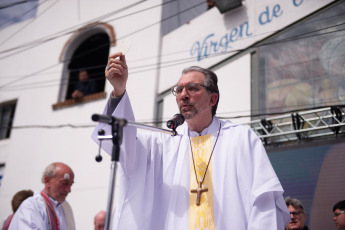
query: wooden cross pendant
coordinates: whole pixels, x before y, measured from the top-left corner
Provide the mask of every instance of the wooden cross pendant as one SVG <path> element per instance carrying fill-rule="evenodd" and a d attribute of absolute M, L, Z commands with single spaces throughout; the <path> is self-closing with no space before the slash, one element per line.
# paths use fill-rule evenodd
<path fill-rule="evenodd" d="M 207 192 L 208 190 L 208 188 L 202 188 L 202 182 L 198 182 L 198 187 L 196 189 L 192 189 L 191 192 L 193 193 L 197 193 L 196 201 L 196 205 L 199 206 L 200 204 L 200 202 L 201 196 L 203 192 Z"/>

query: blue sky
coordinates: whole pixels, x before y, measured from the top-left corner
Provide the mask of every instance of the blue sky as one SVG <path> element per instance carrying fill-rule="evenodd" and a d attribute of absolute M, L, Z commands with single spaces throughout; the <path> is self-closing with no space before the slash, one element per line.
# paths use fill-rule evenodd
<path fill-rule="evenodd" d="M 0 3 L 0 29 L 8 26 L 12 24 L 20 22 L 35 17 L 36 13 L 37 13 L 37 9 L 39 2 L 38 0 L 1 0 Z"/>

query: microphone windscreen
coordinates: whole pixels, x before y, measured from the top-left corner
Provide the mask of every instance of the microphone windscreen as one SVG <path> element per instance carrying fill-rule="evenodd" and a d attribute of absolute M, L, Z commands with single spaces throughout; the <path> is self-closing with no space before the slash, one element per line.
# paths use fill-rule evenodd
<path fill-rule="evenodd" d="M 173 118 L 167 122 L 167 127 L 171 129 L 176 129 L 178 126 L 183 124 L 185 119 L 183 115 L 181 114 L 175 114 Z"/>
<path fill-rule="evenodd" d="M 93 114 L 92 117 L 91 117 L 93 121 L 98 121 L 100 117 L 98 114 Z"/>
<path fill-rule="evenodd" d="M 181 114 L 177 114 L 174 116 L 177 116 L 177 121 L 178 125 L 182 125 L 184 123 L 185 119 L 183 115 Z"/>

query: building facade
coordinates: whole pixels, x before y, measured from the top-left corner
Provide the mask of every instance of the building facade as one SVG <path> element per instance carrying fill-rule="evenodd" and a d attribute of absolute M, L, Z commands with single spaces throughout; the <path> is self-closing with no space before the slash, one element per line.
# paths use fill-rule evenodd
<path fill-rule="evenodd" d="M 106 210 L 111 160 L 104 152 L 102 162 L 96 162 L 95 157 L 98 153 L 98 147 L 89 138 L 96 124 L 91 119 L 92 114 L 101 113 L 112 89 L 104 78 L 104 70 L 109 54 L 119 50 L 126 51 L 126 58 L 129 68 L 128 92 L 136 115 L 136 121 L 165 128 L 164 123 L 179 111 L 169 90 L 177 83 L 183 68 L 196 65 L 212 69 L 219 77 L 220 99 L 217 114 L 220 118 L 250 125 L 255 129 L 255 123 L 263 125 L 262 120 L 271 121 L 271 129 L 276 128 L 273 118 L 292 113 L 300 115 L 304 112 L 333 106 L 332 113 L 340 124 L 344 123 L 343 106 L 345 99 L 345 62 L 344 1 L 318 0 L 276 0 L 272 1 L 256 0 L 228 1 L 232 7 L 226 8 L 216 1 L 212 6 L 204 0 L 178 1 L 117 1 L 105 0 L 97 1 L 84 0 L 80 1 L 43 1 L 30 5 L 14 19 L 8 16 L 0 29 L 0 106 L 1 110 L 0 155 L 0 223 L 11 213 L 10 201 L 17 190 L 30 189 L 38 191 L 43 188 L 40 178 L 45 166 L 54 161 L 61 161 L 71 166 L 75 173 L 75 183 L 67 199 L 73 208 L 78 229 L 93 229 L 93 216 L 101 209 Z M 344 182 L 335 178 L 345 164 L 345 157 L 341 150 L 344 144 L 342 125 L 327 130 L 333 133 L 324 138 L 316 139 L 301 133 L 285 141 L 286 132 L 277 137 L 258 131 L 268 151 L 269 156 L 287 195 L 301 199 L 306 206 L 309 226 L 313 229 L 332 229 L 331 206 L 341 198 L 345 187 Z M 79 99 L 73 99 L 72 94 L 78 81 L 78 73 L 83 70 L 87 71 L 94 85 L 94 92 Z M 294 124 L 305 127 L 309 124 L 302 116 L 298 116 Z M 16 14 L 15 5 L 5 8 Z M 326 125 L 335 121 L 330 118 L 325 120 Z M 285 117 L 279 121 L 292 121 Z"/>

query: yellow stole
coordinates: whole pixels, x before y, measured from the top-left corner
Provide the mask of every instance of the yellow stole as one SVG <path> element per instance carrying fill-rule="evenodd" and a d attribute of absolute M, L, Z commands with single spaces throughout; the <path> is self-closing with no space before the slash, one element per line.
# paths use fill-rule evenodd
<path fill-rule="evenodd" d="M 197 193 L 190 192 L 189 205 L 189 230 L 214 230 L 214 217 L 213 206 L 212 173 L 211 161 L 207 171 L 203 184 L 203 188 L 207 188 L 209 190 L 201 194 L 200 204 L 201 205 L 197 206 L 196 201 L 197 197 Z M 191 137 L 192 152 L 194 156 L 195 166 L 197 176 L 199 182 L 202 180 L 211 154 L 211 135 L 210 134 L 202 136 Z M 194 170 L 193 161 L 191 160 L 190 184 L 190 188 L 194 190 L 198 187 L 198 183 L 197 183 Z"/>

